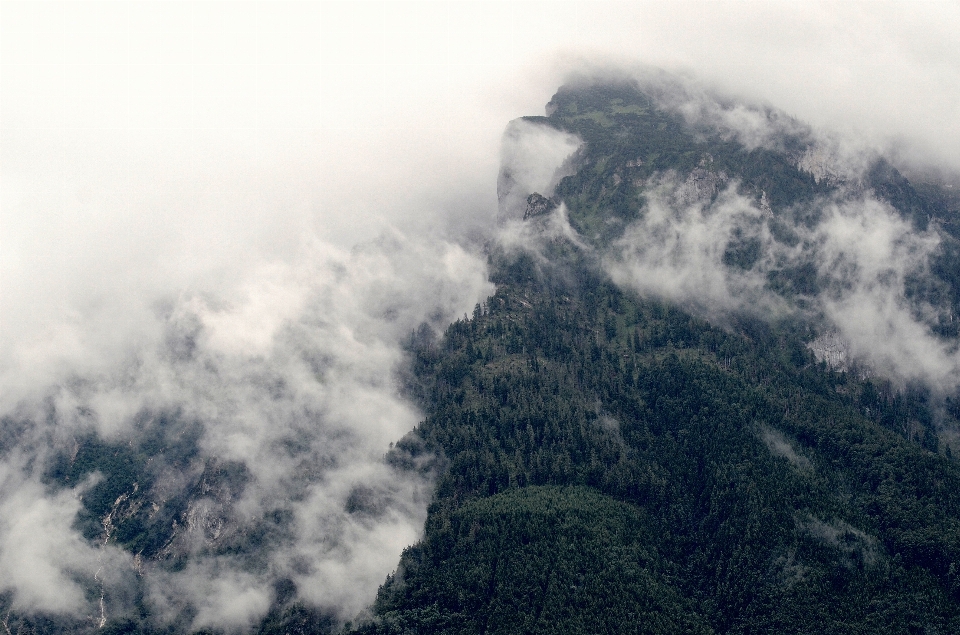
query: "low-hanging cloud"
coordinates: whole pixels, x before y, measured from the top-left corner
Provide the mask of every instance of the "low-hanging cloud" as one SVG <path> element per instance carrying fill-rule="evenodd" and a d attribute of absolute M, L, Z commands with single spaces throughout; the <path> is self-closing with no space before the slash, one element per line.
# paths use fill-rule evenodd
<path fill-rule="evenodd" d="M 921 381 L 943 391 L 953 391 L 960 380 L 960 364 L 956 344 L 935 334 L 934 328 L 940 319 L 951 314 L 950 308 L 909 296 L 910 279 L 931 279 L 930 266 L 942 243 L 936 226 L 920 231 L 888 204 L 861 190 L 807 203 L 777 219 L 763 201 L 739 192 L 739 183 L 731 182 L 714 197 L 691 193 L 693 175 L 683 179 L 674 174 L 656 176 L 646 187 L 640 219 L 628 227 L 604 262 L 614 281 L 644 293 L 666 298 L 721 322 L 734 313 L 748 313 L 770 319 L 797 313 L 826 321 L 825 329 L 834 329 L 854 357 L 881 375 L 903 381 Z M 781 270 L 807 267 L 812 284 L 786 296 L 771 283 Z M 732 247 L 747 250 L 747 266 L 729 261 Z M 776 223 L 789 225 L 792 238 L 783 243 L 773 230 Z M 807 220 L 795 223 L 789 220 L 792 213 Z"/>
<path fill-rule="evenodd" d="M 655 180 L 648 191 L 642 219 L 627 228 L 618 245 L 621 253 L 608 266 L 615 281 L 649 293 L 673 299 L 695 310 L 711 313 L 717 317 L 736 308 L 755 306 L 774 312 L 785 308 L 780 300 L 765 290 L 764 272 L 756 269 L 730 270 L 724 266 L 724 255 L 735 234 L 745 240 L 754 240 L 761 251 L 769 251 L 773 245 L 763 210 L 748 198 L 737 193 L 736 183 L 728 185 L 713 202 L 695 196 L 689 201 L 691 184 L 671 173 Z"/>
<path fill-rule="evenodd" d="M 3 5 L 0 146 L 0 597 L 17 611 L 72 615 L 89 627 L 132 610 L 137 600 L 123 591 L 140 585 L 156 615 L 182 625 L 246 629 L 273 600 L 277 581 L 293 581 L 301 598 L 349 618 L 366 603 L 421 527 L 430 481 L 386 466 L 381 456 L 418 421 L 417 410 L 398 393 L 392 369 L 402 358 L 399 342 L 423 320 L 439 329 L 491 290 L 470 244 L 496 223 L 498 158 L 505 122 L 540 112 L 568 71 L 638 61 L 697 72 L 708 81 L 777 104 L 798 118 L 860 130 L 873 142 L 894 137 L 906 156 L 959 167 L 957 117 L 956 11 L 941 2 L 911 8 L 759 5 L 747 16 L 733 3 L 640 3 L 617 5 L 460 3 L 454 8 L 396 3 L 160 3 L 154 4 L 10 3 Z M 122 516 L 134 501 L 191 500 L 162 557 L 190 556 L 184 568 L 168 567 L 116 548 L 107 529 L 91 541 L 73 527 L 97 478 L 59 488 L 47 477 L 51 464 L 72 454 L 87 435 L 134 449 L 152 434 L 173 445 L 194 434 L 199 454 L 179 461 L 161 457 L 152 464 L 153 488 L 113 504 Z M 659 228 L 729 230 L 736 219 L 766 241 L 763 209 L 728 192 L 723 208 L 670 207 L 669 184 L 663 180 Z M 896 274 L 879 282 L 890 301 L 862 304 L 892 338 L 913 325 L 950 368 L 950 356 L 901 301 Z M 731 102 L 718 110 L 691 109 L 691 117 L 721 118 L 735 137 L 759 146 L 772 140 L 767 126 L 793 123 Z M 555 135 L 522 151 L 544 157 L 524 187 L 546 195 L 573 140 Z M 261 562 L 232 556 L 219 547 L 259 529 L 273 512 L 281 520 Z M 851 180 L 860 172 L 846 146 L 827 146 L 806 159 L 827 178 Z M 653 271 L 670 275 L 689 301 L 709 282 L 681 270 L 661 248 Z M 752 293 L 778 310 L 757 277 L 742 271 L 715 288 Z M 673 246 L 710 263 L 721 247 L 691 238 Z M 556 238 L 575 239 L 561 205 L 546 223 Z M 854 296 L 839 292 L 824 309 L 842 314 Z M 864 350 L 873 336 L 847 327 L 848 337 Z M 762 262 L 794 255 L 775 244 Z M 527 229 L 508 221 L 520 244 Z M 625 247 L 624 276 L 636 258 Z M 215 475 L 235 473 L 235 488 Z"/>
<path fill-rule="evenodd" d="M 527 200 L 530 195 L 536 193 L 546 197 L 552 196 L 554 189 L 561 179 L 574 171 L 572 156 L 583 143 L 577 136 L 542 123 L 536 123 L 521 118 L 508 123 L 503 135 L 500 154 L 500 171 L 497 184 L 499 219 L 501 223 L 524 218 L 527 208 Z"/>
<path fill-rule="evenodd" d="M 391 444 L 413 428 L 421 415 L 401 393 L 394 373 L 403 359 L 402 345 L 421 323 L 439 330 L 491 292 L 483 260 L 448 241 L 416 239 L 394 232 L 348 251 L 318 242 L 297 265 L 266 263 L 231 294 L 193 293 L 158 303 L 153 338 L 134 342 L 126 361 L 106 372 L 63 383 L 42 402 L 23 401 L 16 410 L 17 421 L 28 421 L 14 449 L 0 458 L 4 486 L 0 487 L 0 576 L 17 609 L 81 614 L 95 612 L 83 590 L 102 585 L 109 599 L 123 594 L 115 585 L 139 571 L 158 620 L 187 620 L 190 627 L 247 628 L 269 608 L 277 580 L 293 580 L 301 599 L 350 620 L 368 604 L 404 547 L 414 542 L 421 531 L 432 482 L 429 473 L 400 473 L 383 460 Z M 200 424 L 199 453 L 177 477 L 165 473 L 152 491 L 142 493 L 148 505 L 160 505 L 175 495 L 191 497 L 164 554 L 189 559 L 185 570 L 172 570 L 155 561 L 137 561 L 111 544 L 89 544 L 71 526 L 81 506 L 75 490 L 51 490 L 41 482 L 51 462 L 91 431 L 106 441 L 138 444 L 144 414 L 168 412 Z M 255 553 L 223 554 L 223 545 L 263 528 L 264 518 L 279 515 L 287 520 L 271 529 Z M 210 462 L 240 466 L 242 480 L 202 486 Z M 114 600 L 109 617 L 122 610 Z"/>
<path fill-rule="evenodd" d="M 14 589 L 13 609 L 31 611 L 39 610 L 60 614 L 71 614 L 91 609 L 80 582 L 98 586 L 102 580 L 114 584 L 129 583 L 129 555 L 114 547 L 104 548 L 86 543 L 70 526 L 80 507 L 79 496 L 84 488 L 62 490 L 51 494 L 37 481 L 24 477 L 23 456 L 13 456 L 0 463 L 0 571 L 3 575 L 0 591 Z"/>

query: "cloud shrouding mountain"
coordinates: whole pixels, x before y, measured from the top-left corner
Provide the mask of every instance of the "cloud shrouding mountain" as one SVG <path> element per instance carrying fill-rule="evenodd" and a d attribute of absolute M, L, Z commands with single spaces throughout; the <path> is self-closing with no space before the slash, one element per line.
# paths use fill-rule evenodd
<path fill-rule="evenodd" d="M 89 612 L 83 585 L 103 586 L 113 615 L 125 609 L 123 588 L 138 569 L 157 615 L 174 619 L 187 609 L 195 626 L 246 627 L 269 608 L 277 580 L 292 579 L 303 599 L 349 619 L 363 608 L 405 547 L 415 541 L 422 527 L 431 484 L 429 474 L 399 472 L 383 460 L 389 446 L 417 424 L 419 413 L 399 392 L 395 372 L 402 361 L 401 346 L 423 322 L 437 330 L 468 311 L 491 291 L 483 261 L 452 242 L 412 240 L 396 233 L 346 251 L 319 243 L 299 265 L 264 264 L 230 296 L 185 295 L 157 308 L 155 327 L 137 339 L 117 365 L 95 374 L 66 376 L 40 400 L 24 400 L 9 415 L 6 427 L 21 426 L 4 450 L 0 503 L 5 511 L 0 537 L 5 590 L 13 590 L 13 608 L 56 612 Z M 43 480 L 53 461 L 90 433 L 113 443 L 139 445 L 151 425 L 143 422 L 163 413 L 175 413 L 173 420 L 198 424 L 198 454 L 176 473 L 163 473 L 146 495 L 148 504 L 160 504 L 194 485 L 211 460 L 243 471 L 242 486 L 230 492 L 193 493 L 186 512 L 187 524 L 172 536 L 171 551 L 190 556 L 185 570 L 172 570 L 135 559 L 111 545 L 86 542 L 71 526 L 83 491 L 96 483 L 97 475 L 72 490 L 50 491 Z M 256 554 L 225 555 L 220 547 L 231 535 L 242 536 L 277 514 L 288 519 Z"/>
<path fill-rule="evenodd" d="M 945 2 L 908 10 L 898 5 L 792 7 L 761 5 L 745 19 L 738 3 L 499 5 L 465 3 L 457 8 L 379 4 L 163 4 L 5 3 L 3 13 L 0 256 L 0 586 L 16 610 L 76 615 L 95 627 L 102 609 L 107 617 L 130 611 L 138 599 L 123 592 L 140 579 L 157 616 L 241 629 L 267 611 L 279 580 L 293 580 L 302 599 L 351 617 L 364 606 L 421 528 L 430 481 L 420 476 L 399 478 L 382 457 L 420 415 L 399 393 L 394 374 L 404 338 L 424 320 L 439 330 L 491 291 L 472 239 L 490 233 L 498 208 L 496 184 L 504 125 L 522 115 L 537 114 L 568 72 L 639 60 L 697 73 L 705 82 L 778 106 L 800 119 L 857 133 L 869 148 L 895 147 L 910 161 L 960 168 L 957 99 L 960 77 L 953 37 L 960 18 Z M 192 557 L 183 570 L 152 569 L 131 554 L 83 537 L 75 526 L 84 496 L 104 481 L 95 474 L 66 488 L 53 487 L 46 475 L 85 433 L 137 447 L 164 416 L 177 434 L 195 434 L 199 454 L 177 467 L 155 465 L 157 501 L 204 482 L 210 460 L 242 473 L 243 488 L 192 496 L 193 527 L 179 530 L 173 549 Z M 818 247 L 825 268 L 849 245 L 858 256 L 852 290 L 828 297 L 823 307 L 856 348 L 872 352 L 878 366 L 912 363 L 912 376 L 952 379 L 954 358 L 900 302 L 903 277 L 921 269 L 937 238 L 908 231 L 881 203 L 865 199 L 828 206 L 826 223 L 803 238 Z M 748 274 L 716 281 L 683 263 L 710 265 L 718 256 L 716 240 L 742 221 L 766 242 L 760 208 L 728 191 L 711 207 L 670 203 L 679 184 L 664 177 L 617 265 L 617 276 L 645 291 L 727 302 L 735 292 L 775 305 Z M 575 141 L 549 133 L 527 145 L 508 135 L 503 158 L 525 168 L 526 187 L 549 189 Z M 679 104 L 692 121 L 722 123 L 747 144 L 769 141 L 761 110 L 715 108 L 693 89 Z M 226 554 L 215 546 L 275 512 L 285 519 L 284 532 L 256 564 Z M 838 143 L 827 152 L 843 174 L 857 171 L 860 152 Z M 644 236 L 679 231 L 682 236 L 652 244 Z M 770 261 L 793 257 L 764 241 Z M 572 237 L 560 216 L 553 230 Z"/>
<path fill-rule="evenodd" d="M 937 333 L 939 325 L 952 322 L 954 310 L 946 299 L 945 283 L 931 274 L 946 240 L 953 240 L 933 222 L 922 228 L 881 199 L 868 183 L 882 151 L 862 138 L 817 130 L 771 107 L 738 101 L 692 81 L 681 81 L 653 69 L 630 71 L 605 69 L 599 76 L 615 82 L 635 82 L 662 107 L 683 116 L 691 130 L 737 142 L 747 149 L 765 148 L 782 154 L 803 172 L 832 187 L 831 192 L 774 213 L 764 195 L 749 194 L 736 177 L 714 169 L 707 154 L 693 173 L 659 172 L 645 182 L 634 204 L 639 218 L 628 225 L 619 239 L 600 255 L 615 282 L 644 294 L 661 297 L 721 323 L 740 313 L 767 319 L 803 316 L 839 337 L 851 358 L 885 378 L 928 385 L 941 394 L 953 394 L 960 381 L 960 359 L 957 342 Z M 549 139 L 564 140 L 564 153 L 538 151 L 541 172 L 555 176 L 528 183 L 519 178 L 501 201 L 501 214 L 511 220 L 499 233 L 505 247 L 521 246 L 539 254 L 547 242 L 561 237 L 588 251 L 595 249 L 569 225 L 564 204 L 534 227 L 520 221 L 527 196 L 538 189 L 549 196 L 558 177 L 575 169 L 578 160 L 572 149 L 585 141 L 558 132 L 545 123 L 514 122 L 506 136 L 508 148 L 545 148 Z M 785 294 L 774 281 L 786 271 L 805 271 L 808 284 Z M 512 171 L 508 160 L 520 153 L 507 151 L 501 185 Z M 576 80 L 588 86 L 599 80 L 586 76 Z M 736 249 L 750 262 L 736 264 Z M 916 291 L 921 280 L 927 292 Z"/>

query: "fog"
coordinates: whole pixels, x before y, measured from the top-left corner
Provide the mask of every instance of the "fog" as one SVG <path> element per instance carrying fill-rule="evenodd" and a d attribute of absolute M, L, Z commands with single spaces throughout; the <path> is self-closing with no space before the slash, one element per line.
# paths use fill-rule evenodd
<path fill-rule="evenodd" d="M 960 382 L 960 360 L 955 342 L 936 337 L 934 328 L 941 316 L 951 317 L 949 305 L 909 299 L 908 280 L 929 277 L 930 263 L 941 242 L 935 228 L 920 232 L 888 205 L 863 192 L 837 201 L 817 201 L 810 207 L 821 217 L 812 228 L 801 222 L 789 226 L 796 243 L 792 245 L 777 241 L 772 233 L 773 213 L 753 198 L 740 194 L 734 181 L 714 198 L 691 196 L 691 182 L 668 174 L 649 184 L 641 220 L 631 224 L 606 260 L 606 268 L 617 283 L 644 294 L 669 299 L 722 325 L 733 315 L 746 313 L 766 320 L 798 315 L 824 323 L 820 328 L 837 334 L 852 358 L 879 375 L 902 384 L 921 381 L 941 393 L 952 393 Z M 801 290 L 798 298 L 786 297 L 771 287 L 769 280 L 785 267 L 798 267 L 811 266 L 820 287 L 815 291 Z M 730 244 L 753 244 L 757 260 L 744 269 L 725 262 Z"/>
<path fill-rule="evenodd" d="M 555 90 L 569 74 L 651 65 L 691 78 L 691 94 L 714 87 L 766 104 L 867 149 L 890 151 L 915 168 L 960 170 L 960 49 L 955 46 L 960 10 L 954 3 L 582 3 L 3 3 L 0 7 L 0 439 L 0 589 L 15 611 L 73 615 L 88 627 L 131 610 L 134 600 L 123 593 L 137 578 L 157 619 L 242 631 L 268 611 L 278 580 L 292 580 L 301 599 L 349 621 L 370 604 L 380 584 L 421 531 L 431 490 L 428 472 L 400 476 L 382 457 L 422 416 L 396 383 L 403 340 L 424 321 L 438 331 L 490 293 L 481 246 L 497 225 L 500 156 L 524 167 L 526 183 L 549 186 L 573 142 L 556 136 L 531 147 L 502 142 L 509 121 L 542 111 Z M 190 566 L 175 571 L 141 563 L 122 550 L 83 538 L 74 525 L 81 498 L 98 477 L 62 490 L 44 480 L 51 462 L 85 433 L 136 446 L 143 417 L 164 412 L 201 424 L 198 458 L 151 495 L 157 502 L 200 478 L 208 460 L 245 466 L 243 490 L 197 498 L 172 548 L 190 555 Z M 934 245 L 936 237 L 907 235 L 884 208 L 865 202 L 832 210 L 830 236 L 861 238 L 863 263 L 884 261 L 872 248 L 901 249 L 896 276 L 867 271 L 885 293 L 834 295 L 825 309 L 851 339 L 870 317 L 892 329 L 876 363 L 915 357 L 919 376 L 942 379 L 955 371 L 949 351 L 894 348 L 918 322 L 897 305 L 898 284 Z M 278 509 L 291 520 L 256 565 L 216 551 L 224 532 L 247 530 Z M 688 207 L 676 218 L 663 202 L 660 222 L 719 223 L 763 213 L 730 192 L 719 215 Z M 752 112 L 703 109 L 707 101 L 686 99 L 688 117 L 722 117 L 746 143 L 766 142 Z M 758 292 L 749 278 L 721 282 L 677 278 L 678 288 Z M 367 514 L 346 511 L 357 491 L 365 492 Z M 839 140 L 826 155 L 862 157 Z M 708 236 L 690 253 L 711 254 Z M 669 201 L 673 185 L 664 180 L 662 201 Z M 664 253 L 658 276 L 670 268 Z"/>

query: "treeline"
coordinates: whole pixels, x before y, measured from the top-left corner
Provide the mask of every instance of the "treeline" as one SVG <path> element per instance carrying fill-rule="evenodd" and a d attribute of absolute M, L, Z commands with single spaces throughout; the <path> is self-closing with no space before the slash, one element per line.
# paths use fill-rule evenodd
<path fill-rule="evenodd" d="M 409 392 L 421 401 L 427 418 L 387 459 L 415 470 L 418 458 L 436 452 L 445 467 L 440 474 L 423 541 L 406 551 L 395 574 L 382 587 L 371 619 L 355 629 L 361 633 L 616 632 L 661 633 L 936 633 L 960 632 L 960 469 L 937 433 L 940 420 L 960 419 L 958 401 L 938 402 L 922 385 L 898 389 L 885 382 L 837 372 L 815 362 L 805 344 L 816 335 L 802 319 L 770 323 L 741 316 L 720 329 L 664 302 L 625 295 L 601 274 L 592 252 L 555 239 L 542 246 L 547 263 L 523 254 L 491 255 L 491 273 L 499 291 L 437 338 L 426 327 L 411 335 Z M 600 252 L 641 215 L 645 186 L 654 175 L 699 176 L 715 193 L 730 183 L 769 208 L 768 226 L 774 239 L 793 248 L 799 241 L 798 227 L 817 225 L 821 201 L 852 195 L 828 180 L 817 181 L 796 164 L 812 141 L 799 125 L 769 148 L 748 149 L 716 129 L 692 129 L 680 116 L 660 109 L 633 83 L 561 87 L 540 122 L 578 134 L 586 143 L 576 156 L 577 172 L 561 180 L 553 198 L 564 201 L 572 227 Z M 945 307 L 933 331 L 948 339 L 959 333 L 960 216 L 936 188 L 917 188 L 882 161 L 867 173 L 863 186 L 892 205 L 921 232 L 933 221 L 947 232 L 926 276 L 907 280 L 907 297 L 917 306 Z M 824 282 L 810 258 L 768 272 L 768 287 L 791 302 L 821 293 Z M 758 261 L 761 246 L 755 239 L 734 236 L 723 255 L 724 266 L 749 270 Z"/>
<path fill-rule="evenodd" d="M 412 352 L 429 415 L 405 444 L 428 446 L 446 458 L 422 542 L 406 551 L 397 572 L 381 589 L 373 621 L 358 628 L 363 633 L 600 632 L 960 632 L 960 468 L 924 436 L 910 435 L 930 412 L 922 390 L 907 395 L 818 366 L 803 343 L 804 326 L 790 323 L 772 325 L 745 319 L 726 332 L 662 302 L 629 297 L 584 267 L 575 277 L 538 274 L 527 265 L 503 262 L 498 291 L 469 318 L 454 323 L 442 339 L 412 337 Z M 615 524 L 629 515 L 629 531 Z"/>

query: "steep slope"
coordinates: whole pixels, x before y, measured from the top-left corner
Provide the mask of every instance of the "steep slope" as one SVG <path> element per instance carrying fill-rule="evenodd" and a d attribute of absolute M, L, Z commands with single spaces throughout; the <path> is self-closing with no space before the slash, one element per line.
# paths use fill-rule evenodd
<path fill-rule="evenodd" d="M 188 378 L 200 368 L 224 383 L 247 382 L 267 406 L 246 415 L 269 421 L 288 415 L 295 425 L 269 441 L 277 451 L 231 461 L 208 448 L 213 422 L 198 419 L 197 411 L 145 406 L 131 417 L 136 434 L 112 438 L 88 424 L 54 443 L 11 414 L 0 424 L 0 458 L 19 457 L 28 442 L 43 486 L 66 502 L 65 521 L 119 575 L 109 581 L 63 564 L 98 614 L 23 612 L 13 591 L 0 591 L 0 622 L 9 633 L 186 633 L 212 623 L 241 632 L 266 612 L 252 632 L 313 634 L 340 631 L 342 615 L 309 603 L 319 563 L 292 549 L 298 528 L 326 525 L 309 536 L 330 560 L 327 592 L 365 562 L 395 527 L 419 526 L 424 503 L 417 488 L 435 483 L 422 541 L 408 547 L 371 608 L 343 630 L 360 633 L 847 633 L 960 633 L 960 397 L 960 206 L 947 188 L 910 179 L 877 154 L 821 135 L 780 112 L 714 96 L 655 75 L 642 81 L 579 81 L 559 89 L 542 117 L 525 117 L 510 134 L 546 135 L 524 158 L 547 146 L 564 162 L 535 166 L 539 185 L 523 180 L 523 166 L 505 166 L 500 181 L 501 225 L 487 252 L 495 293 L 439 336 L 427 322 L 410 335 L 402 378 L 407 396 L 427 417 L 386 455 L 366 457 L 375 470 L 352 474 L 315 508 L 308 493 L 350 467 L 349 439 L 365 415 L 370 383 L 389 393 L 391 417 L 413 413 L 393 390 L 393 358 L 370 341 L 355 354 L 366 359 L 355 388 L 336 382 L 340 331 L 311 316 L 293 329 L 283 351 L 324 398 L 300 400 L 279 374 L 253 363 L 233 375 L 220 357 L 197 354 L 198 324 L 171 322 L 162 353 Z M 237 614 L 201 621 L 204 605 L 170 596 L 201 561 L 218 584 L 190 589 L 194 597 L 209 593 Z M 373 284 L 364 300 L 387 317 L 415 300 L 378 301 L 398 280 L 389 276 Z M 258 490 L 277 457 L 290 464 L 274 490 Z M 54 432 L 61 413 L 52 400 L 41 414 Z M 342 405 L 343 422 L 324 419 L 324 409 Z M 450 323 L 443 313 L 423 309 L 431 324 Z M 366 537 L 357 543 L 340 537 L 349 529 Z M 76 417 L 95 417 L 77 405 Z"/>
<path fill-rule="evenodd" d="M 384 586 L 376 608 L 383 621 L 366 632 L 403 632 L 404 628 L 429 630 L 426 615 L 452 632 L 481 632 L 509 597 L 529 596 L 524 610 L 540 616 L 532 632 L 595 632 L 609 611 L 630 615 L 639 592 L 656 618 L 620 622 L 614 632 L 689 632 L 692 625 L 670 618 L 679 613 L 718 632 L 789 632 L 904 631 L 922 624 L 948 633 L 960 627 L 955 563 L 960 555 L 960 470 L 954 461 L 932 453 L 877 422 L 905 423 L 889 402 L 871 420 L 863 414 L 877 405 L 876 386 L 820 367 L 787 327 L 777 331 L 751 323 L 751 336 L 725 333 L 668 306 L 629 298 L 599 280 L 574 287 L 539 291 L 534 284 L 503 284 L 481 315 L 453 326 L 442 344 L 419 351 L 421 362 L 432 367 L 434 410 L 416 433 L 449 459 L 448 471 L 439 483 L 424 542 L 407 551 L 398 574 Z M 533 501 L 561 517 L 564 509 L 558 502 L 540 502 L 537 488 L 523 500 L 515 492 L 542 486 L 549 495 L 575 497 L 583 486 L 598 491 L 582 503 L 599 517 L 618 502 L 633 511 L 646 531 L 605 543 L 599 554 L 588 531 L 579 558 L 569 556 L 554 521 L 541 520 L 543 535 L 527 538 Z M 622 567 L 642 567 L 661 583 L 646 590 L 627 578 L 586 586 L 579 584 L 604 560 Z M 535 582 L 529 572 L 547 570 L 558 559 L 563 565 L 555 580 Z M 544 550 L 520 551 L 514 541 L 532 540 Z M 580 606 L 575 617 L 548 607 Z M 521 628 L 515 621 L 500 624 L 502 633 Z"/>
<path fill-rule="evenodd" d="M 525 249 L 494 250 L 491 261 L 498 293 L 435 341 L 423 330 L 411 339 L 417 391 L 430 413 L 414 433 L 398 444 L 397 456 L 438 451 L 446 460 L 422 541 L 405 552 L 397 571 L 381 589 L 372 618 L 357 629 L 362 633 L 603 632 L 673 633 L 960 632 L 960 470 L 949 444 L 951 395 L 920 381 L 893 384 L 875 371 L 843 372 L 817 360 L 808 344 L 829 325 L 828 299 L 842 297 L 843 284 L 801 235 L 824 221 L 823 208 L 871 197 L 899 214 L 913 233 L 928 232 L 931 219 L 944 227 L 927 276 L 905 280 L 902 296 L 905 305 L 955 308 L 949 209 L 916 189 L 887 163 L 875 162 L 859 175 L 801 169 L 816 141 L 804 127 L 767 112 L 772 132 L 751 147 L 741 133 L 670 108 L 671 96 L 624 84 L 562 88 L 538 122 L 576 133 L 583 141 L 574 174 L 560 181 L 555 192 L 531 193 L 525 218 L 512 220 L 530 239 Z M 705 210 L 732 195 L 752 202 L 713 263 L 729 277 L 756 272 L 755 297 L 716 308 L 715 302 L 612 283 L 610 258 L 653 213 L 650 201 L 668 180 L 673 208 Z M 928 324 L 944 342 L 955 333 L 940 315 Z M 778 261 L 770 255 L 773 242 L 793 249 L 792 258 Z"/>

